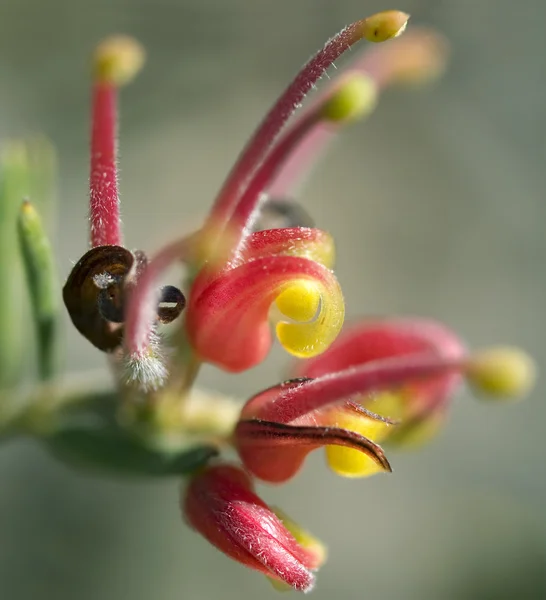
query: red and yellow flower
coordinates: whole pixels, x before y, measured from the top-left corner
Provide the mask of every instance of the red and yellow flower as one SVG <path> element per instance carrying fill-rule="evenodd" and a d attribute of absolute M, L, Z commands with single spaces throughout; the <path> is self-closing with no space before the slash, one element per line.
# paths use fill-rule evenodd
<path fill-rule="evenodd" d="M 63 294 L 74 324 L 90 341 L 110 354 L 117 375 L 126 418 L 128 406 L 155 415 L 155 426 L 184 430 L 222 448 L 235 447 L 242 466 L 222 464 L 208 454 L 190 476 L 180 504 L 188 523 L 228 556 L 297 590 L 308 591 L 314 584 L 314 572 L 326 558 L 322 545 L 288 518 L 267 506 L 253 491 L 253 479 L 280 484 L 297 474 L 308 452 L 324 446 L 329 466 L 341 476 L 358 477 L 392 470 L 381 444 L 409 444 L 428 439 L 444 421 L 454 393 L 465 380 L 489 396 L 512 397 L 524 394 L 532 381 L 532 363 L 522 351 L 508 348 L 472 353 L 448 327 L 420 318 L 368 319 L 343 328 L 345 300 L 333 271 L 334 243 L 329 232 L 288 222 L 288 227 L 257 229 L 261 210 L 276 200 L 293 198 L 295 186 L 340 127 L 371 112 L 385 86 L 404 81 L 419 82 L 439 72 L 445 60 L 445 42 L 435 34 L 421 29 L 390 42 L 405 30 L 408 15 L 390 10 L 349 25 L 333 38 L 304 66 L 264 119 L 229 174 L 202 229 L 165 246 L 149 261 L 142 252 L 131 252 L 123 246 L 119 221 L 116 162 L 116 105 L 118 88 L 132 77 L 142 62 L 143 52 L 133 40 L 121 38 L 106 41 L 97 51 L 93 107 L 90 210 L 91 248 L 70 275 Z M 191 387 L 204 361 L 231 372 L 241 372 L 263 362 L 273 345 L 272 324 L 282 348 L 302 361 L 294 368 L 291 379 L 256 394 L 229 420 L 215 418 L 216 403 L 206 404 L 198 419 L 188 408 L 194 396 Z M 288 122 L 308 92 L 342 53 L 363 39 L 382 43 L 363 52 L 295 119 Z M 158 287 L 160 276 L 178 262 L 188 267 L 184 294 L 174 286 Z M 173 336 L 162 335 L 162 323 L 174 321 L 186 307 Z"/>

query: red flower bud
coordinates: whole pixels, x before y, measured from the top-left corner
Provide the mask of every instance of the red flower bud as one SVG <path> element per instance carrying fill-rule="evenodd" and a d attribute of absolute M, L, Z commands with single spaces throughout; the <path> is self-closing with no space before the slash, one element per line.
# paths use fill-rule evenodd
<path fill-rule="evenodd" d="M 310 591 L 314 584 L 314 577 L 311 571 L 319 567 L 324 557 L 324 549 L 317 541 L 300 531 L 291 521 L 280 518 L 254 493 L 252 483 L 248 474 L 238 467 L 230 465 L 215 465 L 197 473 L 190 482 L 182 500 L 182 511 L 189 524 L 221 551 L 242 564 L 258 571 L 273 579 L 284 583 L 299 591 Z"/>

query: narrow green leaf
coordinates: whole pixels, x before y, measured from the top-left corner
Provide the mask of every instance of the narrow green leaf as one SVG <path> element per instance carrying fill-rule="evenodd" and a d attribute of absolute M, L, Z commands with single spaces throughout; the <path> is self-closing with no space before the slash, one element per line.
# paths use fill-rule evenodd
<path fill-rule="evenodd" d="M 25 367 L 28 344 L 29 325 L 23 317 L 26 307 L 21 256 L 18 240 L 17 223 L 21 202 L 26 198 L 32 198 L 34 202 L 49 219 L 56 206 L 56 156 L 52 146 L 45 138 L 34 138 L 27 141 L 16 140 L 3 143 L 0 155 L 0 281 L 2 285 L 2 292 L 0 296 L 0 390 L 14 387 L 20 380 Z"/>
<path fill-rule="evenodd" d="M 56 373 L 59 354 L 58 350 L 59 332 L 59 304 L 60 286 L 57 277 L 52 249 L 39 216 L 29 201 L 24 201 L 19 212 L 18 228 L 19 240 L 30 298 L 38 345 L 38 367 L 41 380 L 49 380 Z"/>

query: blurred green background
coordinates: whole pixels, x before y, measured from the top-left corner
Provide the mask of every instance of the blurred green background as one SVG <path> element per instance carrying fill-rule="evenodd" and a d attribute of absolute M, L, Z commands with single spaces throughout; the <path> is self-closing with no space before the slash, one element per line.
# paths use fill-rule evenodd
<path fill-rule="evenodd" d="M 454 327 L 475 347 L 509 340 L 532 351 L 540 366 L 545 364 L 546 153 L 546 39 L 543 33 L 546 4 L 540 0 L 400 0 L 397 7 L 413 14 L 413 23 L 437 26 L 453 43 L 452 61 L 446 77 L 427 91 L 387 93 L 373 119 L 347 131 L 305 189 L 304 206 L 338 239 L 338 271 L 350 314 L 404 313 L 435 316 Z M 115 31 L 136 35 L 149 50 L 148 65 L 136 82 L 122 94 L 121 185 L 126 234 L 129 245 L 149 250 L 200 222 L 227 171 L 255 125 L 298 67 L 329 37 L 348 22 L 389 6 L 378 0 L 2 0 L 0 20 L 0 138 L 42 132 L 52 139 L 59 151 L 61 218 L 54 241 L 63 278 L 86 247 L 89 107 L 88 57 L 97 40 Z M 261 490 L 268 501 L 278 504 L 329 544 L 330 558 L 320 575 L 314 599 L 420 600 L 546 598 L 546 408 L 542 381 L 530 399 L 519 406 L 495 407 L 462 396 L 456 400 L 448 427 L 434 443 L 412 454 L 390 454 L 395 473 L 357 482 L 334 478 L 316 455 L 298 479 L 283 488 Z M 29 441 L 5 446 L 0 454 L 0 600 L 243 599 L 276 597 L 267 582 L 216 552 L 181 522 L 177 505 L 178 483 L 128 483 L 83 476 L 59 465 Z M 245 397 L 280 379 L 287 358 L 276 351 L 266 365 L 244 375 L 228 376 L 206 368 L 201 384 Z M 103 357 L 67 326 L 68 370 L 103 366 Z"/>

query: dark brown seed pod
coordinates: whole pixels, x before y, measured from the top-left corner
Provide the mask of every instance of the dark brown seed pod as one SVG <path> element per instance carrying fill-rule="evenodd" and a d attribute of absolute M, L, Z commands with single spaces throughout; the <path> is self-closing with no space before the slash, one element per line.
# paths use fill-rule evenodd
<path fill-rule="evenodd" d="M 73 323 L 79 332 L 95 346 L 104 351 L 111 351 L 121 344 L 123 332 L 122 324 L 123 319 L 124 289 L 135 262 L 135 257 L 130 251 L 120 246 L 110 245 L 96 247 L 88 251 L 73 268 L 63 289 L 63 299 Z"/>
<path fill-rule="evenodd" d="M 178 288 L 168 285 L 161 288 L 161 293 L 157 311 L 158 318 L 161 323 L 166 324 L 170 323 L 178 317 L 185 307 L 186 301 L 182 292 Z"/>
<path fill-rule="evenodd" d="M 95 247 L 86 253 L 73 268 L 63 289 L 63 298 L 73 323 L 80 333 L 96 347 L 104 351 L 112 351 L 121 344 L 127 299 L 147 265 L 146 255 L 141 251 L 132 252 L 120 246 L 109 245 Z M 182 292 L 174 286 L 164 286 L 161 290 L 157 311 L 158 321 L 164 324 L 173 322 L 184 309 L 186 301 Z"/>
<path fill-rule="evenodd" d="M 123 286 L 123 278 L 117 277 L 111 279 L 111 283 L 106 288 L 100 289 L 97 299 L 97 305 L 99 311 L 104 320 L 114 323 L 124 323 L 124 317 L 125 301 L 124 303 L 125 290 Z"/>

